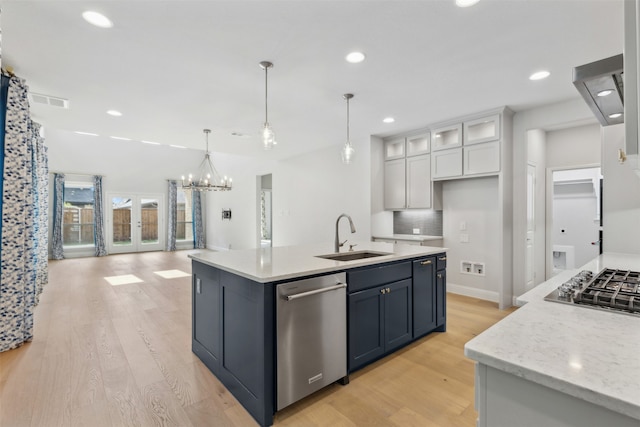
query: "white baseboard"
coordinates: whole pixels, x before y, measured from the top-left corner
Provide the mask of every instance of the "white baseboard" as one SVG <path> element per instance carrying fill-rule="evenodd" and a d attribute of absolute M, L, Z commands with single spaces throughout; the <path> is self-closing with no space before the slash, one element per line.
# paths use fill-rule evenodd
<path fill-rule="evenodd" d="M 494 302 L 499 302 L 499 294 L 498 292 L 479 289 L 447 282 L 446 286 L 448 292 L 476 298 Z"/>

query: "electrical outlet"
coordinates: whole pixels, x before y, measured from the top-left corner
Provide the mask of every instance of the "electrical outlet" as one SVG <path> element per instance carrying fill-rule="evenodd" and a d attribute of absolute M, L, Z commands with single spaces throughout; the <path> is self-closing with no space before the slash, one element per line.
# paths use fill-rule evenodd
<path fill-rule="evenodd" d="M 460 234 L 459 237 L 461 243 L 468 243 L 469 241 L 469 235 L 467 234 Z"/>
<path fill-rule="evenodd" d="M 413 234 L 420 234 L 420 229 L 418 228 L 413 228 Z"/>

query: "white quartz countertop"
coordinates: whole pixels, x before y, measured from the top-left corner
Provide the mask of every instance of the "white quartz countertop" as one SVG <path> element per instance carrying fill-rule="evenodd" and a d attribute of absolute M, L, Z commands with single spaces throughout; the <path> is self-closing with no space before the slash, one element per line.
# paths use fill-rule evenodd
<path fill-rule="evenodd" d="M 387 239 L 392 240 L 398 240 L 415 241 L 426 242 L 432 240 L 440 240 L 444 238 L 441 236 L 423 235 L 401 234 L 394 234 L 390 235 L 375 235 L 371 238 Z"/>
<path fill-rule="evenodd" d="M 334 254 L 334 248 L 332 244 L 300 246 L 288 246 L 268 248 L 223 251 L 217 252 L 205 250 L 188 255 L 193 259 L 203 263 L 247 278 L 260 283 L 265 283 L 291 279 L 335 271 L 342 271 L 357 267 L 372 265 L 400 260 L 409 259 L 446 252 L 446 248 L 425 246 L 414 246 L 381 242 L 355 242 L 354 252 L 367 251 L 386 253 L 381 256 L 350 261 L 338 261 L 320 258 L 316 255 Z M 347 253 L 347 249 L 343 247 L 340 252 Z"/>
<path fill-rule="evenodd" d="M 560 284 L 581 270 L 588 269 L 596 274 L 604 268 L 614 268 L 640 271 L 640 255 L 610 254 L 602 255 L 579 269 L 564 272 L 518 298 L 518 304 L 525 304 L 518 310 L 470 341 L 465 346 L 465 356 L 489 366 L 640 420 L 640 317 L 577 306 L 544 301 L 544 297 Z"/>

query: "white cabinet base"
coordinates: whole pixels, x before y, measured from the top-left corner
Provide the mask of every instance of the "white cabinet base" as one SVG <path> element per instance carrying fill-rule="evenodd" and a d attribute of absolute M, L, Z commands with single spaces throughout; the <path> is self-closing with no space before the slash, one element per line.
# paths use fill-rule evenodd
<path fill-rule="evenodd" d="M 549 388 L 477 362 L 476 367 L 475 389 L 476 409 L 479 414 L 477 427 L 498 427 L 507 426 L 530 427 L 601 427 L 605 426 L 626 427 L 636 427 L 640 425 L 640 421 L 589 402 Z"/>

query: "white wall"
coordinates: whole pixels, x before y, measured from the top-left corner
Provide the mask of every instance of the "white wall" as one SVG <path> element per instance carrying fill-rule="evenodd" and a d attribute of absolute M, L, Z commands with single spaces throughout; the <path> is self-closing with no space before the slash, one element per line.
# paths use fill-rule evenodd
<path fill-rule="evenodd" d="M 597 165 L 601 164 L 601 143 L 600 130 L 601 126 L 598 124 L 591 124 L 589 125 L 577 126 L 559 130 L 548 131 L 546 136 L 547 142 L 546 157 L 547 167 L 556 169 L 561 168 L 569 168 L 574 166 Z"/>
<path fill-rule="evenodd" d="M 370 179 L 371 185 L 371 236 L 387 236 L 394 234 L 393 223 L 393 211 L 386 211 L 384 208 L 384 144 L 382 139 L 377 137 L 372 136 L 370 141 L 371 157 L 371 175 Z"/>
<path fill-rule="evenodd" d="M 450 291 L 498 302 L 500 272 L 502 268 L 501 251 L 501 241 L 497 238 L 503 225 L 500 223 L 499 208 L 498 177 L 479 178 L 444 181 L 442 187 L 444 246 L 448 248 L 447 255 L 447 286 Z M 460 264 L 462 260 L 485 263 L 485 276 L 477 276 L 460 273 Z M 460 234 L 466 234 L 470 238 L 468 243 L 460 243 Z M 466 230 L 461 231 L 460 226 L 463 221 L 466 225 Z"/>
<path fill-rule="evenodd" d="M 618 159 L 618 149 L 624 149 L 624 125 L 616 125 L 602 128 L 603 150 L 602 154 L 603 192 L 603 224 L 604 234 L 603 239 L 604 251 L 636 254 L 640 254 L 640 177 L 630 168 L 629 164 L 619 164 Z"/>
<path fill-rule="evenodd" d="M 340 223 L 340 236 L 342 240 L 348 239 L 350 244 L 356 241 L 370 241 L 371 219 L 371 161 L 368 144 L 356 144 L 357 156 L 352 164 L 346 165 L 342 163 L 340 155 L 341 144 L 278 162 L 273 177 L 273 245 L 278 246 L 334 242 L 336 218 L 344 212 L 352 217 L 356 230 L 355 234 L 350 234 L 346 219 Z"/>

